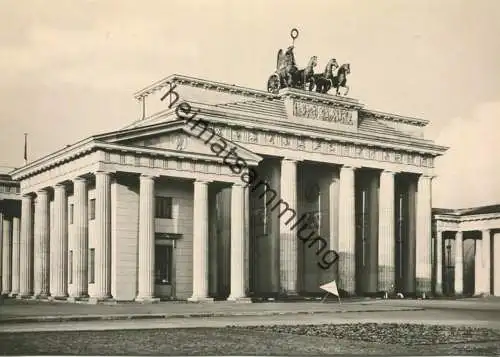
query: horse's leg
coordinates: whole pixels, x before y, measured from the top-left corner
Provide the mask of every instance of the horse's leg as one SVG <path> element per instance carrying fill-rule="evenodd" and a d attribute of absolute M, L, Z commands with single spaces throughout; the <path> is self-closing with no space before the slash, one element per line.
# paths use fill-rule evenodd
<path fill-rule="evenodd" d="M 345 85 L 346 91 L 345 89 L 344 96 L 347 96 L 348 93 L 350 88 L 348 87 L 350 86 Z"/>

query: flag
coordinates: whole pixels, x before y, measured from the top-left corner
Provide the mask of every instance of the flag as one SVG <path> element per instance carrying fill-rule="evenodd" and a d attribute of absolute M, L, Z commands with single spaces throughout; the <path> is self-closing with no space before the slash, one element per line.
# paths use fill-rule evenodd
<path fill-rule="evenodd" d="M 24 136 L 24 162 L 26 165 L 27 161 L 27 133 L 25 133 Z"/>
<path fill-rule="evenodd" d="M 331 282 L 320 286 L 321 289 L 326 291 L 338 297 L 339 297 L 339 294 L 336 282 L 335 280 Z"/>

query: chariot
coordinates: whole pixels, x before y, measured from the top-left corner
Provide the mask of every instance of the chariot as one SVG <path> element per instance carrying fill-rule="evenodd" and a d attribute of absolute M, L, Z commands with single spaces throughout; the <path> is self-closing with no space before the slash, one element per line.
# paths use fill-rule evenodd
<path fill-rule="evenodd" d="M 267 83 L 267 89 L 269 93 L 277 94 L 281 88 L 293 88 L 311 91 L 314 90 L 320 93 L 326 93 L 332 88 L 336 88 L 336 95 L 340 94 L 339 90 L 342 86 L 345 90 L 343 95 L 347 95 L 349 88 L 346 84 L 346 78 L 350 71 L 350 64 L 344 64 L 339 67 L 335 58 L 330 59 L 325 68 L 324 72 L 315 74 L 314 69 L 317 65 L 317 57 L 313 55 L 310 59 L 308 65 L 304 68 L 299 70 L 296 65 L 294 53 L 294 42 L 298 35 L 298 30 L 294 28 L 291 32 L 292 44 L 284 52 L 283 48 L 278 51 L 276 69 L 274 73 L 269 76 Z"/>

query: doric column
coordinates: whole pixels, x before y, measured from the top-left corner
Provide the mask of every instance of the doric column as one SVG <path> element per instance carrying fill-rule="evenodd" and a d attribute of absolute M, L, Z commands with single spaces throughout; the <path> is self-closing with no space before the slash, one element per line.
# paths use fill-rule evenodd
<path fill-rule="evenodd" d="M 480 239 L 474 239 L 475 246 L 474 267 L 474 295 L 480 295 L 483 291 L 484 285 L 484 281 L 485 277 L 482 275 L 484 274 L 483 267 L 483 241 Z"/>
<path fill-rule="evenodd" d="M 154 280 L 155 250 L 155 186 L 154 177 L 149 175 L 140 175 L 140 182 L 139 205 L 139 233 L 138 286 L 138 295 L 136 300 L 141 301 L 154 301 Z"/>
<path fill-rule="evenodd" d="M 463 292 L 463 233 L 457 230 L 455 238 L 455 294 L 460 296 Z"/>
<path fill-rule="evenodd" d="M 283 215 L 279 217 L 280 231 L 280 239 L 279 243 L 280 251 L 280 281 L 281 291 L 288 295 L 297 295 L 297 270 L 298 266 L 297 255 L 297 233 L 294 224 L 296 217 L 293 217 L 291 212 L 286 210 L 280 205 L 278 208 L 280 215 L 283 211 Z M 281 170 L 280 189 L 281 199 L 284 203 L 288 204 L 288 208 L 296 215 L 297 211 L 297 161 L 286 159 L 281 160 Z"/>
<path fill-rule="evenodd" d="M 1 295 L 8 295 L 11 291 L 11 284 L 12 274 L 11 265 L 12 259 L 11 255 L 12 239 L 12 223 L 9 218 L 4 216 L 3 223 L 3 228 L 2 233 L 3 237 L 2 242 L 2 256 L 3 254 L 2 263 L 2 288 Z"/>
<path fill-rule="evenodd" d="M 338 232 L 339 196 L 339 186 L 338 173 L 335 169 L 331 174 L 328 191 L 329 197 L 328 215 L 329 229 L 329 249 L 338 252 L 339 240 Z M 332 266 L 332 274 L 331 279 L 337 280 L 339 263 L 338 260 Z"/>
<path fill-rule="evenodd" d="M 13 217 L 12 230 L 12 283 L 11 296 L 17 296 L 20 291 L 19 279 L 20 269 L 19 271 L 20 265 L 20 217 Z"/>
<path fill-rule="evenodd" d="M 443 285 L 442 278 L 443 266 L 442 268 L 443 256 L 442 250 L 443 242 L 443 233 L 441 230 L 437 230 L 436 235 L 436 267 L 435 265 L 436 273 L 436 282 L 435 291 L 437 295 L 441 295 L 443 292 Z"/>
<path fill-rule="evenodd" d="M 491 253 L 491 232 L 488 228 L 482 231 L 482 266 L 483 286 L 482 293 L 486 295 L 490 295 L 491 291 L 491 274 L 492 276 L 491 267 L 491 261 L 490 257 Z"/>
<path fill-rule="evenodd" d="M 198 180 L 194 182 L 194 194 L 193 225 L 193 295 L 187 300 L 192 301 L 209 301 L 214 299 L 208 297 L 208 182 Z"/>
<path fill-rule="evenodd" d="M 49 272 L 50 260 L 49 241 L 50 237 L 49 208 L 49 194 L 47 190 L 41 190 L 37 192 L 37 197 L 35 209 L 35 221 L 34 244 L 34 297 L 47 297 L 49 294 Z"/>
<path fill-rule="evenodd" d="M 431 224 L 432 214 L 431 189 L 432 181 L 432 177 L 424 175 L 420 175 L 418 182 L 417 211 L 416 234 L 416 287 L 417 293 L 431 293 L 431 287 L 432 275 L 431 258 L 432 226 Z"/>
<path fill-rule="evenodd" d="M 107 172 L 97 171 L 95 174 L 96 182 L 95 195 L 96 199 L 95 208 L 95 230 L 97 246 L 96 245 L 95 274 L 95 289 L 92 298 L 99 299 L 111 298 L 111 174 Z M 153 255 L 154 253 L 154 211 L 150 214 L 153 216 Z M 153 184 L 152 210 L 154 210 L 154 181 Z"/>
<path fill-rule="evenodd" d="M 339 206 L 339 282 L 339 287 L 351 295 L 355 293 L 355 167 L 343 166 L 340 171 Z"/>
<path fill-rule="evenodd" d="M 73 254 L 73 289 L 71 289 L 71 298 L 77 298 L 86 297 L 88 294 L 88 213 L 88 201 L 87 182 L 85 178 L 78 177 L 73 180 L 74 190 L 73 198 L 74 202 L 74 218 L 73 222 L 74 230 L 74 246 L 75 248 Z"/>
<path fill-rule="evenodd" d="M 51 224 L 53 228 L 52 233 L 53 235 L 50 240 L 50 262 L 51 266 L 50 273 L 50 289 L 51 297 L 56 298 L 63 298 L 67 296 L 67 272 L 68 266 L 67 262 L 68 248 L 68 236 L 67 213 L 67 198 L 66 189 L 63 184 L 56 184 L 54 188 L 53 221 Z"/>
<path fill-rule="evenodd" d="M 496 243 L 500 241 L 500 232 L 495 232 L 493 236 L 494 243 L 490 249 L 492 249 L 493 262 L 492 266 L 493 270 L 493 275 L 492 288 L 494 296 L 500 296 L 500 264 L 495 264 L 495 262 L 500 262 L 500 244 Z"/>
<path fill-rule="evenodd" d="M 20 280 L 20 290 L 19 297 L 26 297 L 32 295 L 33 289 L 32 281 L 33 277 L 32 273 L 33 265 L 32 254 L 33 256 L 33 205 L 31 196 L 25 195 L 22 198 L 22 203 L 20 243 L 20 266 L 19 270 Z"/>
<path fill-rule="evenodd" d="M 395 172 L 383 171 L 380 175 L 379 202 L 379 228 L 378 251 L 378 290 L 389 292 L 395 284 L 395 196 L 395 180 L 394 182 Z"/>
<path fill-rule="evenodd" d="M 245 188 L 240 184 L 233 184 L 231 192 L 231 241 L 230 248 L 231 254 L 230 259 L 231 263 L 230 274 L 231 279 L 230 292 L 228 300 L 235 301 L 245 298 L 245 246 L 244 242 L 245 236 L 245 214 L 244 210 L 245 194 Z"/>
<path fill-rule="evenodd" d="M 244 238 L 244 245 L 245 265 L 244 269 L 245 273 L 245 293 L 246 295 L 250 288 L 250 191 L 249 187 L 244 187 L 244 214 L 245 224 L 244 231 L 245 229 Z"/>

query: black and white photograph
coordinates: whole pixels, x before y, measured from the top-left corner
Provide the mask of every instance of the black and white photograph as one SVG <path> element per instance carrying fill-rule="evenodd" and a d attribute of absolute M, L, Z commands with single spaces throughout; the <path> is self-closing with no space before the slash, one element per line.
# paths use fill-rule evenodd
<path fill-rule="evenodd" d="M 412 356 L 500 356 L 500 40 L 500 1 L 496 0 L 142 0 L 0 0 L 0 355 L 17 356 L 57 355 L 162 356 L 330 356 L 335 355 Z"/>

